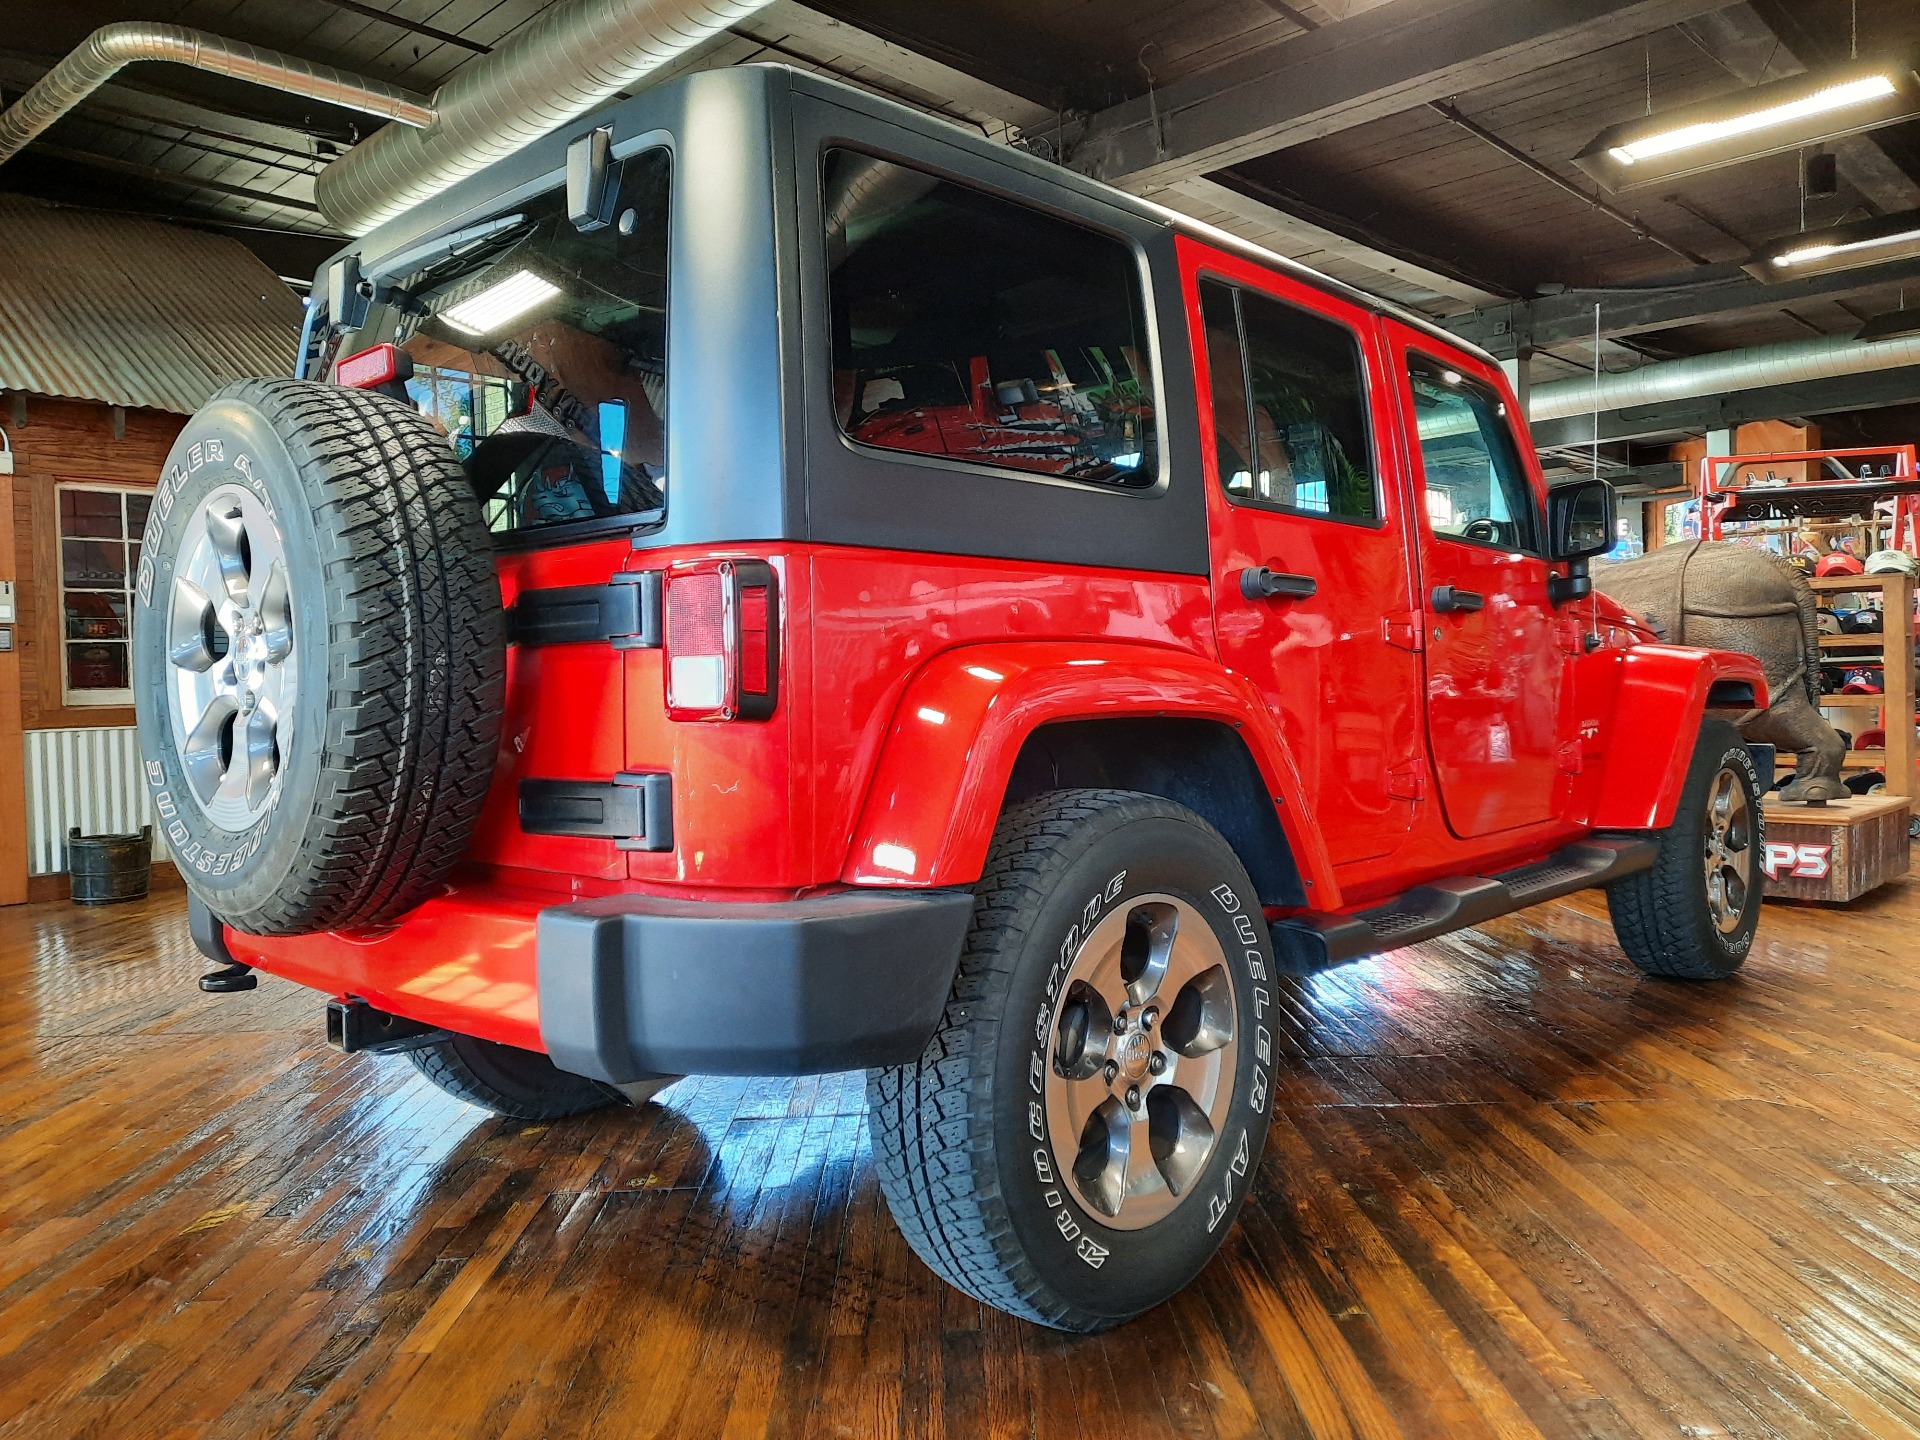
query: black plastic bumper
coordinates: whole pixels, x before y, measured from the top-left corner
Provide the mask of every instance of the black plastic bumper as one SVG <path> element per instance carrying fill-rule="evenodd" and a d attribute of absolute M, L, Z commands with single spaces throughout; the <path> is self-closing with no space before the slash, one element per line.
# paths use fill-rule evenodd
<path fill-rule="evenodd" d="M 554 1063 L 562 1069 L 616 1084 L 667 1074 L 796 1075 L 904 1063 L 918 1057 L 939 1021 L 952 984 L 974 900 L 967 890 L 842 892 L 785 903 L 731 904 L 621 896 L 549 908 L 537 919 L 538 977 L 542 1039 Z"/>

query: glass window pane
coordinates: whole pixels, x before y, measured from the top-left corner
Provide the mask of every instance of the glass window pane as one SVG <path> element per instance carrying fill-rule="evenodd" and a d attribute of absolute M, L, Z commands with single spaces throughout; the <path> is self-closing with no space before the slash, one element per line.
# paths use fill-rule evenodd
<path fill-rule="evenodd" d="M 836 418 L 851 440 L 877 447 L 1125 487 L 1151 486 L 1159 475 L 1153 389 L 1137 264 L 1126 244 L 972 189 L 852 151 L 829 151 L 824 177 Z"/>
<path fill-rule="evenodd" d="M 152 496 L 145 494 L 129 494 L 126 498 L 128 531 L 130 538 L 138 538 L 143 532 L 147 522 L 152 501 Z"/>
<path fill-rule="evenodd" d="M 60 512 L 60 531 L 63 536 L 118 538 L 123 534 L 120 492 L 76 489 L 62 489 L 58 492 Z"/>
<path fill-rule="evenodd" d="M 1200 289 L 1212 391 L 1217 466 L 1220 482 L 1229 494 L 1242 499 L 1252 496 L 1251 433 L 1236 294 L 1232 287 L 1203 279 Z"/>
<path fill-rule="evenodd" d="M 1240 294 L 1252 428 L 1249 501 L 1256 504 L 1369 522 L 1381 517 L 1375 482 L 1363 363 L 1357 337 L 1344 325 L 1245 289 Z"/>
<path fill-rule="evenodd" d="M 128 638 L 127 621 L 128 607 L 125 592 L 96 592 L 70 591 L 63 597 L 67 639 L 75 640 Z"/>
<path fill-rule="evenodd" d="M 124 642 L 104 641 L 69 642 L 67 646 L 67 689 L 74 691 L 103 690 L 124 690 L 129 688 L 128 663 L 128 647 Z"/>
<path fill-rule="evenodd" d="M 664 516 L 668 225 L 672 162 L 666 150 L 649 150 L 619 166 L 615 224 L 581 233 L 565 218 L 565 194 L 558 190 L 525 205 L 525 223 L 409 276 L 402 288 L 409 301 L 395 338 L 415 362 L 408 397 L 445 427 L 495 531 L 517 531 L 573 522 L 648 523 Z M 610 439 L 604 427 L 616 416 L 620 434 Z"/>
<path fill-rule="evenodd" d="M 1410 358 L 1410 373 L 1424 470 L 1426 510 L 1433 533 L 1538 554 L 1538 523 L 1534 498 L 1510 425 L 1506 406 L 1492 386 L 1418 355 Z"/>
<path fill-rule="evenodd" d="M 63 577 L 65 586 L 70 589 L 124 589 L 127 583 L 126 548 L 121 541 L 77 540 L 62 540 Z"/>

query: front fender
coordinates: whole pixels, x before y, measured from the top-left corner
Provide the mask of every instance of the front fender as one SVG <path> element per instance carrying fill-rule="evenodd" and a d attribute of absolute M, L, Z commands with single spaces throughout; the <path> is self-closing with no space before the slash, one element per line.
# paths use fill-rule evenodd
<path fill-rule="evenodd" d="M 881 886 L 970 885 L 980 877 L 1014 763 L 1025 740 L 1040 726 L 1057 721 L 1170 716 L 1221 720 L 1238 728 L 1274 800 L 1300 876 L 1311 885 L 1316 908 L 1338 906 L 1338 892 L 1323 840 L 1306 807 L 1297 770 L 1274 734 L 1272 722 L 1252 685 L 1200 655 L 1145 645 L 1032 641 L 964 646 L 933 657 L 909 684 L 885 738 L 841 877 L 848 883 Z"/>
<path fill-rule="evenodd" d="M 1605 753 L 1605 766 L 1589 823 L 1596 829 L 1660 829 L 1672 822 L 1702 721 L 1708 708 L 1764 709 L 1770 701 L 1760 663 L 1749 655 L 1660 644 L 1642 644 L 1620 651 L 1618 688 Z M 1751 694 L 1738 694 L 1738 704 L 1712 694 L 1716 685 L 1751 685 Z"/>

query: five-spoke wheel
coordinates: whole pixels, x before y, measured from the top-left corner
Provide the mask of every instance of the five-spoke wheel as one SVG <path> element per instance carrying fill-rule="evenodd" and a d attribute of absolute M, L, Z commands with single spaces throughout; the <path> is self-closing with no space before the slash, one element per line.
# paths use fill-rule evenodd
<path fill-rule="evenodd" d="M 1056 1161 L 1081 1203 L 1118 1229 L 1138 1228 L 1164 1217 L 1187 1195 L 1217 1143 L 1232 1090 L 1237 1054 L 1234 988 L 1219 938 L 1192 905 L 1171 895 L 1150 894 L 1106 915 L 1079 946 L 1064 982 L 1045 1090 L 1047 1127 Z"/>
<path fill-rule="evenodd" d="M 1725 935 L 1738 929 L 1745 914 L 1755 861 L 1751 809 L 1739 774 L 1725 766 L 1716 772 L 1708 793 L 1704 841 L 1707 903 L 1716 928 Z"/>
<path fill-rule="evenodd" d="M 174 566 L 166 648 L 170 719 L 190 790 L 211 821 L 229 830 L 244 830 L 268 810 L 289 747 L 297 687 L 297 660 L 284 538 L 259 496 L 231 483 L 212 490 L 187 524 L 186 541 Z"/>

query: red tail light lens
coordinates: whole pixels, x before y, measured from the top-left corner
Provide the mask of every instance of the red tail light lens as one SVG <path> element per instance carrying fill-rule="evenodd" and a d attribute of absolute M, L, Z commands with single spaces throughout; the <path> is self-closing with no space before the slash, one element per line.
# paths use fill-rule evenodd
<path fill-rule="evenodd" d="M 413 375 L 412 358 L 392 344 L 380 344 L 340 360 L 335 371 L 336 384 L 349 388 L 373 389 L 393 381 L 404 381 Z"/>
<path fill-rule="evenodd" d="M 759 561 L 719 561 L 675 567 L 668 572 L 665 589 L 664 642 L 667 712 L 675 720 L 763 720 L 775 713 L 777 695 L 779 611 L 777 577 L 771 566 Z"/>

